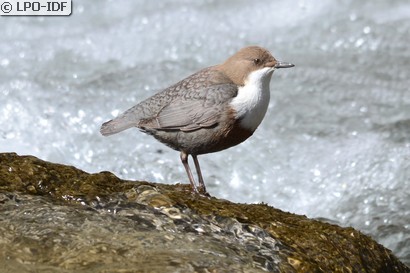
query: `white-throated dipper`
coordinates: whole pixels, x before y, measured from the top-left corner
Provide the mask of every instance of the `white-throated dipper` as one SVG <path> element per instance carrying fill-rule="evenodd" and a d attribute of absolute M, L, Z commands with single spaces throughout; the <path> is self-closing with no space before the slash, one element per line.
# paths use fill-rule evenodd
<path fill-rule="evenodd" d="M 100 131 L 105 137 L 135 126 L 144 132 L 153 136 L 159 141 L 180 152 L 180 157 L 188 176 L 193 191 L 197 193 L 206 193 L 206 188 L 202 176 L 197 156 L 203 154 L 220 151 L 236 145 L 244 141 L 251 136 L 263 119 L 268 108 L 270 97 L 269 85 L 273 71 L 279 68 L 289 68 L 295 65 L 278 61 L 265 49 L 257 46 L 249 46 L 240 50 L 221 64 L 205 68 L 132 107 L 114 119 L 102 124 Z M 198 189 L 187 161 L 190 154 L 193 158 L 199 182 Z"/>

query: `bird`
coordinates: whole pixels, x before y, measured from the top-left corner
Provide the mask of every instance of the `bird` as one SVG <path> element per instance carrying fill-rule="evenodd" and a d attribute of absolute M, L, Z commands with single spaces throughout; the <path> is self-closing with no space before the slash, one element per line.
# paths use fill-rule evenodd
<path fill-rule="evenodd" d="M 221 151 L 241 143 L 250 137 L 261 123 L 267 111 L 270 98 L 270 83 L 272 74 L 276 69 L 293 67 L 293 64 L 276 60 L 268 50 L 259 46 L 248 46 L 241 49 L 220 64 L 205 68 L 166 88 L 154 95 L 144 100 L 116 117 L 102 124 L 100 131 L 103 136 L 113 135 L 127 129 L 135 127 L 175 150 L 180 152 L 180 159 L 184 167 L 190 183 L 192 193 L 208 195 L 198 160 L 199 155 Z M 198 187 L 188 163 L 189 155 L 193 159 L 198 179 Z"/>

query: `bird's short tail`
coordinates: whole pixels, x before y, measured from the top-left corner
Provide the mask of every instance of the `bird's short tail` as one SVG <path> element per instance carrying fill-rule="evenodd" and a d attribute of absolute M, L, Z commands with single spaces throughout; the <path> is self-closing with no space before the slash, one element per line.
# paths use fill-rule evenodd
<path fill-rule="evenodd" d="M 100 129 L 100 133 L 105 136 L 109 136 L 110 135 L 115 134 L 122 131 L 135 126 L 135 124 L 131 122 L 127 122 L 127 121 L 119 117 L 112 120 L 103 123 Z"/>

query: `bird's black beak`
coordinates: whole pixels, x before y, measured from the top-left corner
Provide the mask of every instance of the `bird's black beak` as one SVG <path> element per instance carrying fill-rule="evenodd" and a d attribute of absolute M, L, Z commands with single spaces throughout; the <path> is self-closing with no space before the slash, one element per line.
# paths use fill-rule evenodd
<path fill-rule="evenodd" d="M 278 69 L 279 68 L 290 68 L 296 66 L 293 64 L 285 62 L 277 61 L 275 65 L 274 64 L 274 68 Z"/>

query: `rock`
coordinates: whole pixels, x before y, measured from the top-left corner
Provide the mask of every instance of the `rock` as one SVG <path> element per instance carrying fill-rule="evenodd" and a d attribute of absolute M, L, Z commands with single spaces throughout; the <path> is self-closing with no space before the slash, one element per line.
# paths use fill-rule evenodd
<path fill-rule="evenodd" d="M 344 228 L 275 209 L 265 204 L 237 204 L 220 199 L 197 196 L 190 193 L 188 185 L 165 185 L 139 181 L 124 181 L 108 172 L 89 174 L 73 167 L 43 161 L 32 156 L 19 156 L 13 153 L 0 154 L 0 266 L 1 272 L 267 272 L 410 272 L 391 252 L 370 238 L 351 228 Z"/>

